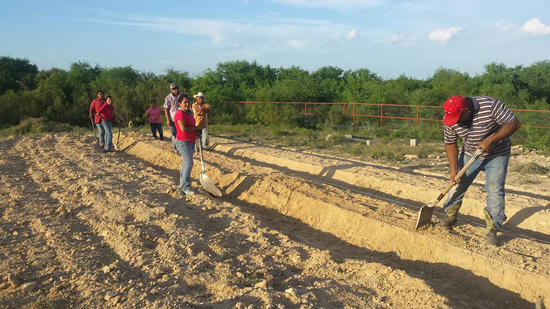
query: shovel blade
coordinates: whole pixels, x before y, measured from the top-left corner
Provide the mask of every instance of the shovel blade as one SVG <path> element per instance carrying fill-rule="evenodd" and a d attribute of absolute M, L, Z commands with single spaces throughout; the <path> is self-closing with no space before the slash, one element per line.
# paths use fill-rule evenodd
<path fill-rule="evenodd" d="M 212 195 L 217 197 L 221 197 L 222 195 L 221 191 L 220 191 L 207 175 L 203 173 L 201 173 L 199 177 L 199 180 L 203 188 Z"/>
<path fill-rule="evenodd" d="M 417 230 L 421 227 L 430 224 L 431 222 L 432 217 L 433 213 L 435 207 L 431 205 L 427 204 L 421 207 L 419 212 L 417 221 L 416 223 L 415 230 Z"/>

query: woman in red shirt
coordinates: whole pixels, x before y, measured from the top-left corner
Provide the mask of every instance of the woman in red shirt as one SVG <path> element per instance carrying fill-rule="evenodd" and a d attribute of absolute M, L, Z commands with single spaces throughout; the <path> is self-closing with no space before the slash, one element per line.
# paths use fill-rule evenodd
<path fill-rule="evenodd" d="M 157 139 L 157 130 L 161 139 L 159 140 L 163 140 L 163 136 L 162 125 L 161 117 L 162 109 L 156 105 L 156 100 L 151 100 L 150 104 L 150 108 L 146 110 L 147 117 L 147 121 L 150 125 L 151 131 L 153 135 L 154 138 Z"/>
<path fill-rule="evenodd" d="M 97 112 L 97 116 L 101 117 L 101 123 L 104 129 L 105 133 L 105 139 L 104 152 L 109 152 L 112 148 L 112 122 L 114 109 L 113 104 L 113 100 L 111 96 L 108 96 L 105 104 L 102 105 Z"/>
<path fill-rule="evenodd" d="M 177 131 L 175 145 L 183 160 L 180 172 L 180 180 L 179 189 L 186 195 L 190 195 L 194 194 L 190 184 L 190 177 L 193 164 L 193 153 L 196 137 L 196 131 L 202 130 L 204 126 L 195 126 L 195 121 L 191 107 L 191 100 L 189 96 L 185 94 L 182 94 L 177 98 L 180 106 L 175 115 L 174 120 Z"/>

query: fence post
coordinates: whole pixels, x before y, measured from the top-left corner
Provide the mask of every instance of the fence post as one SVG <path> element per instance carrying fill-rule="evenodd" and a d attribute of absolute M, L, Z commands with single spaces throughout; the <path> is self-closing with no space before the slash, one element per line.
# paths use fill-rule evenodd
<path fill-rule="evenodd" d="M 346 123 L 346 118 L 345 120 L 346 114 L 346 104 L 347 103 L 343 102 L 343 125 L 347 124 Z"/>
<path fill-rule="evenodd" d="M 384 125 L 383 124 L 383 109 L 384 105 L 380 105 L 381 109 L 380 116 L 380 126 Z"/>
<path fill-rule="evenodd" d="M 419 105 L 415 106 L 417 107 L 416 120 L 416 124 L 418 127 L 419 123 L 419 111 L 420 107 Z"/>
<path fill-rule="evenodd" d="M 353 123 L 354 125 L 355 121 L 355 116 L 356 106 L 357 105 L 353 104 L 353 115 L 352 113 L 353 117 L 352 115 Z"/>

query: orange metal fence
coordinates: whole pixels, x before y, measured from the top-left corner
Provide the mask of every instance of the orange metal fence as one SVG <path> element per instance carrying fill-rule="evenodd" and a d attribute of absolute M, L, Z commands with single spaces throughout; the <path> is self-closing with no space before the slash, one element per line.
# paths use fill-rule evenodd
<path fill-rule="evenodd" d="M 441 121 L 443 115 L 442 106 L 413 105 L 401 104 L 368 103 L 342 102 L 259 102 L 241 101 L 237 102 L 231 101 L 225 103 L 244 104 L 270 104 L 293 105 L 297 107 L 303 106 L 298 113 L 304 117 L 317 115 L 312 110 L 316 107 L 320 106 L 335 105 L 342 105 L 342 116 L 351 118 L 354 123 L 358 117 L 378 118 L 380 125 L 383 125 L 385 119 L 414 120 L 417 125 L 422 121 L 428 121 L 437 122 Z M 522 122 L 523 115 L 529 113 L 537 115 L 541 123 L 534 123 L 529 122 L 532 128 L 550 129 L 548 125 L 550 118 L 550 110 L 538 110 L 516 109 L 511 109 Z M 403 115 L 398 116 L 387 112 L 388 108 L 397 108 L 403 108 L 412 109 L 416 114 L 407 116 Z M 421 117 L 421 114 L 428 110 L 433 110 L 435 109 L 441 110 L 439 118 L 427 118 Z M 358 107 L 363 107 L 370 106 L 378 107 L 380 111 L 375 114 L 366 114 L 360 111 L 357 111 Z"/>

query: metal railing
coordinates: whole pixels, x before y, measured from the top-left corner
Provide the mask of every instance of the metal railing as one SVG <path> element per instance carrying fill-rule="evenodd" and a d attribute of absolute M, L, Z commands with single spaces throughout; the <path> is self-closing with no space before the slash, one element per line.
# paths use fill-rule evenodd
<path fill-rule="evenodd" d="M 374 118 L 378 118 L 381 126 L 384 124 L 384 119 L 414 120 L 416 125 L 423 121 L 440 122 L 443 117 L 442 105 L 436 106 L 431 105 L 399 104 L 369 103 L 343 102 L 271 102 L 229 101 L 224 103 L 245 104 L 269 104 L 292 105 L 298 107 L 298 114 L 305 117 L 310 116 L 314 116 L 317 114 L 313 110 L 318 106 L 342 105 L 342 115 L 345 117 L 351 117 L 353 123 L 355 123 L 357 118 L 363 117 Z M 522 117 L 526 113 L 537 114 L 541 118 L 539 122 L 533 125 L 530 120 L 529 123 L 532 128 L 546 129 L 550 129 L 548 125 L 542 125 L 542 123 L 546 124 L 550 123 L 550 110 L 539 110 L 517 109 L 510 108 L 523 123 Z M 434 115 L 433 109 L 442 110 L 436 113 L 440 114 L 439 118 L 433 118 L 423 117 L 422 114 Z M 364 107 L 378 107 L 379 111 L 375 113 L 365 113 Z M 391 112 L 392 108 L 401 108 L 399 113 Z M 413 115 L 402 115 L 405 111 L 402 109 L 406 109 Z M 430 109 L 432 112 L 426 112 Z"/>

